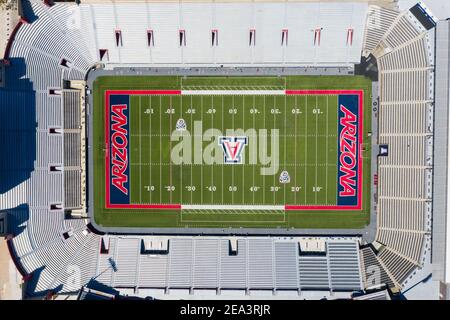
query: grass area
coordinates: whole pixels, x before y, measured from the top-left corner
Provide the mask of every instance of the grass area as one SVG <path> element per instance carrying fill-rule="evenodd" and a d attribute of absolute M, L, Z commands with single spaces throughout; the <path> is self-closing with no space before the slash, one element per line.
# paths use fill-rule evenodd
<path fill-rule="evenodd" d="M 370 105 L 371 83 L 367 78 L 348 76 L 332 76 L 320 77 L 306 76 L 272 77 L 134 77 L 99 77 L 94 84 L 94 142 L 94 217 L 97 224 L 107 227 L 222 227 L 362 228 L 369 223 L 370 187 L 370 142 L 367 133 L 370 129 Z M 229 90 L 238 88 L 249 89 L 363 89 L 365 94 L 364 119 L 364 141 L 366 149 L 364 155 L 363 209 L 359 211 L 319 211 L 259 212 L 228 210 L 219 212 L 190 210 L 176 211 L 140 209 L 106 209 L 104 193 L 104 91 L 108 89 L 174 89 L 205 90 L 214 89 Z M 132 96 L 130 104 L 130 159 L 131 203 L 234 204 L 315 204 L 332 205 L 336 203 L 337 121 L 337 96 L 147 96 Z M 264 176 L 257 173 L 263 165 L 198 165 L 188 164 L 174 165 L 170 160 L 170 151 L 178 142 L 169 140 L 178 118 L 183 118 L 190 130 L 195 121 L 202 121 L 203 129 L 216 128 L 222 132 L 235 128 L 278 129 L 280 134 L 280 167 L 276 175 Z M 278 178 L 281 170 L 287 170 L 291 178 L 290 184 L 279 184 Z M 313 192 L 314 186 L 322 186 L 321 192 Z M 247 146 L 245 159 L 249 160 L 249 150 Z M 209 142 L 203 142 L 204 148 Z"/>

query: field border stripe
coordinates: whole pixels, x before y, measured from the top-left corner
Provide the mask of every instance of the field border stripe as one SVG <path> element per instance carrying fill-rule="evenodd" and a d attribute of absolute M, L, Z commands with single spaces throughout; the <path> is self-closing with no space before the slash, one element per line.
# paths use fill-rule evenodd
<path fill-rule="evenodd" d="M 116 94 L 121 95 L 119 94 L 127 95 L 125 94 L 134 95 L 180 95 L 182 91 L 180 90 L 119 90 L 113 89 L 111 90 L 105 90 L 105 92 L 108 96 L 114 94 Z"/>
<path fill-rule="evenodd" d="M 104 138 L 106 147 L 105 166 L 105 189 L 106 201 L 105 205 L 106 209 L 172 209 L 177 209 L 181 210 L 181 204 L 112 204 L 110 198 L 110 191 L 109 152 L 109 146 L 110 142 L 109 140 L 110 132 L 109 128 L 110 124 L 109 121 L 110 113 L 109 115 L 110 99 L 111 94 L 135 95 L 144 94 L 149 95 L 160 95 L 169 94 L 174 95 L 181 94 L 181 90 L 105 90 L 105 117 L 104 121 L 105 125 L 105 136 Z"/>
<path fill-rule="evenodd" d="M 362 148 L 363 138 L 363 125 L 364 117 L 363 113 L 364 95 L 364 90 L 310 90 L 262 90 L 266 92 L 277 92 L 278 95 L 282 91 L 287 95 L 338 95 L 342 94 L 353 95 L 358 95 L 360 119 L 358 123 L 359 131 L 359 148 Z M 105 141 L 107 150 L 109 150 L 109 99 L 111 94 L 146 95 L 177 95 L 186 94 L 186 91 L 191 92 L 193 90 L 114 90 L 105 90 Z M 361 150 L 360 149 L 358 160 L 359 164 L 358 171 L 358 197 L 356 206 L 327 206 L 321 205 L 317 206 L 293 205 L 284 205 L 285 210 L 362 210 L 362 201 L 363 159 Z M 110 188 L 109 183 L 110 179 L 109 164 L 109 152 L 106 152 L 105 161 L 105 167 L 106 179 L 105 183 L 106 199 L 106 208 L 133 208 L 137 209 L 141 208 L 156 209 L 177 209 L 181 210 L 182 204 L 110 204 Z M 255 95 L 254 90 L 229 90 L 239 92 L 239 94 L 246 94 L 243 92 L 251 92 L 251 95 Z M 205 92 L 204 90 L 199 90 Z"/>
<path fill-rule="evenodd" d="M 363 94 L 363 90 L 321 90 L 319 89 L 315 90 L 305 89 L 307 90 L 301 89 L 303 90 L 285 90 L 285 94 L 288 95 L 358 95 Z"/>
<path fill-rule="evenodd" d="M 180 209 L 181 211 L 181 205 L 179 204 L 110 204 L 110 206 L 106 208 L 117 209 Z"/>
<path fill-rule="evenodd" d="M 105 93 L 104 120 L 104 137 L 106 150 L 105 161 L 105 195 L 106 199 L 105 208 L 109 208 L 111 204 L 110 201 L 110 178 L 109 165 L 110 161 L 109 156 L 109 138 L 110 140 L 109 133 L 109 121 L 110 91 L 106 89 Z"/>
<path fill-rule="evenodd" d="M 363 128 L 364 116 L 363 112 L 364 108 L 364 90 L 286 90 L 286 95 L 358 95 L 358 100 L 359 118 L 358 125 L 359 131 L 358 146 L 359 150 L 358 163 L 358 186 L 357 205 L 353 206 L 321 206 L 289 205 L 285 205 L 285 210 L 350 210 L 354 211 L 362 209 L 362 201 L 363 187 L 362 183 L 363 177 L 363 158 L 362 154 L 363 134 Z"/>

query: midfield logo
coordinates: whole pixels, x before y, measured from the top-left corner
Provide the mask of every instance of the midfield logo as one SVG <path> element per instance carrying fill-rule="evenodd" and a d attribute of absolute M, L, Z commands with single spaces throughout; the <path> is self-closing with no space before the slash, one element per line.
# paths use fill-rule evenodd
<path fill-rule="evenodd" d="M 218 143 L 222 146 L 224 153 L 224 163 L 229 164 L 242 164 L 242 158 L 241 154 L 248 142 L 248 137 L 218 137 Z"/>

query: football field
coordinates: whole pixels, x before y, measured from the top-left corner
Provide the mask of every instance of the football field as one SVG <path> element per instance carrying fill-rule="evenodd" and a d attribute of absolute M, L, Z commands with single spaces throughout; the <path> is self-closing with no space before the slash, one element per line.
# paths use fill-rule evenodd
<path fill-rule="evenodd" d="M 155 221 L 155 214 L 164 220 L 175 215 L 173 226 L 262 226 L 266 227 L 290 225 L 289 215 L 301 212 L 338 215 L 352 210 L 365 218 L 363 202 L 363 134 L 363 104 L 364 91 L 353 88 L 333 89 L 316 89 L 288 88 L 285 79 L 274 78 L 269 80 L 238 83 L 222 79 L 213 84 L 204 85 L 202 78 L 181 80 L 179 88 L 163 86 L 156 88 L 105 86 L 103 103 L 104 143 L 102 150 L 104 196 L 104 212 L 122 212 L 122 222 L 130 214 L 130 221 L 137 214 Z"/>

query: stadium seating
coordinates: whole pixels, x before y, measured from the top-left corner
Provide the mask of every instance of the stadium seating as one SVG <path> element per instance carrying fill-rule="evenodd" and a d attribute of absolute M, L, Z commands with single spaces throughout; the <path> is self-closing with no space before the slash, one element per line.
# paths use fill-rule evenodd
<path fill-rule="evenodd" d="M 391 288 L 395 286 L 391 277 L 386 270 L 386 268 L 382 266 L 379 260 L 375 254 L 373 249 L 369 246 L 364 246 L 366 247 L 361 248 L 361 252 L 363 268 L 362 269 L 364 274 L 363 276 L 365 288 L 375 287 L 381 283 L 386 285 Z"/>
<path fill-rule="evenodd" d="M 236 5 L 232 3 L 191 3 L 187 2 L 180 5 L 161 3 L 138 3 L 131 7 L 125 3 L 109 3 L 81 4 L 76 10 L 84 27 L 82 37 L 89 46 L 91 56 L 99 59 L 99 49 L 108 49 L 107 61 L 111 64 L 134 64 L 177 65 L 184 64 L 199 65 L 216 64 L 239 65 L 251 63 L 269 65 L 283 64 L 288 65 L 313 65 L 346 66 L 350 63 L 358 63 L 360 59 L 360 51 L 363 35 L 363 23 L 367 5 L 357 3 L 331 3 L 321 7 L 319 3 L 287 2 L 283 5 L 276 3 L 240 3 Z M 281 46 L 282 29 L 289 29 L 289 45 Z M 149 46 L 146 35 L 148 29 L 154 29 L 154 46 Z M 354 36 L 350 44 L 345 43 L 346 35 L 350 26 L 354 28 Z M 211 45 L 211 33 L 213 29 L 218 30 L 218 45 Z M 255 28 L 256 40 L 253 45 L 249 45 L 250 28 Z M 185 42 L 181 45 L 176 32 L 181 29 L 185 30 Z M 314 43 L 314 33 L 310 31 L 317 28 L 321 31 L 321 40 Z M 120 31 L 122 41 L 118 46 L 114 34 L 115 30 Z M 243 21 L 253 21 L 250 25 Z M 319 19 L 320 15 L 327 18 Z"/>
<path fill-rule="evenodd" d="M 379 143 L 389 145 L 389 156 L 379 158 L 378 185 L 378 205 L 376 241 L 382 245 L 376 257 L 365 249 L 363 254 L 372 261 L 378 260 L 380 266 L 384 267 L 393 281 L 393 286 L 401 287 L 404 281 L 422 262 L 425 240 L 429 237 L 431 213 L 431 196 L 432 153 L 431 149 L 433 128 L 432 129 L 433 69 L 433 54 L 430 43 L 432 38 L 422 25 L 415 19 L 409 11 L 398 13 L 372 6 L 370 10 L 377 17 L 382 17 L 381 29 L 367 27 L 364 47 L 367 55 L 372 54 L 377 57 L 380 86 L 379 129 Z"/>
<path fill-rule="evenodd" d="M 381 39 L 390 27 L 399 14 L 397 11 L 384 8 L 376 6 L 370 6 L 367 16 L 367 22 L 365 30 L 363 48 L 363 55 L 367 56 L 374 51 L 374 50 L 378 45 Z"/>
<path fill-rule="evenodd" d="M 71 157 L 79 155 L 80 143 L 71 143 L 70 139 L 65 143 L 63 134 L 49 134 L 49 128 L 61 128 L 70 120 L 70 129 L 79 128 L 79 119 L 68 118 L 73 112 L 62 112 L 63 101 L 61 94 L 49 95 L 49 89 L 61 89 L 63 80 L 82 79 L 94 61 L 89 55 L 85 45 L 81 45 L 74 32 L 67 32 L 62 23 L 54 23 L 57 19 L 52 12 L 57 8 L 66 8 L 66 6 L 53 6 L 50 10 L 39 1 L 35 1 L 25 14 L 37 17 L 29 23 L 23 23 L 18 30 L 8 57 L 10 64 L 6 71 L 7 91 L 2 92 L 2 131 L 2 136 L 8 136 L 12 142 L 22 142 L 10 147 L 11 163 L 2 163 L 2 178 L 17 180 L 18 172 L 22 172 L 19 176 L 23 183 L 1 195 L 1 206 L 11 207 L 15 204 L 28 203 L 30 207 L 9 211 L 9 232 L 14 235 L 12 242 L 15 255 L 26 273 L 33 274 L 32 281 L 29 285 L 29 291 L 37 293 L 59 286 L 58 278 L 64 275 L 64 266 L 70 262 L 75 255 L 79 261 L 80 243 L 77 238 L 86 227 L 85 223 L 72 231 L 74 235 L 65 240 L 63 233 L 69 230 L 65 226 L 62 204 L 68 195 L 80 193 L 80 187 L 74 183 L 70 173 L 59 171 L 50 172 L 49 166 L 79 165 L 80 159 Z M 69 68 L 61 66 L 62 57 L 70 62 Z M 13 139 L 14 132 L 19 132 L 21 139 Z M 83 263 L 79 263 L 83 273 L 88 271 Z M 56 204 L 56 210 L 49 209 L 52 204 Z M 88 238 L 98 238 L 89 233 Z M 9 182 L 2 180 L 2 187 Z M 96 251 L 85 251 L 90 254 L 98 252 Z"/>
<path fill-rule="evenodd" d="M 29 253 L 33 250 L 33 246 L 30 239 L 28 226 L 29 210 L 27 207 L 16 207 L 18 208 L 8 210 L 8 232 L 14 237 L 13 241 L 15 253 L 17 257 L 22 257 Z"/>

